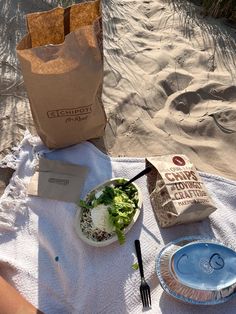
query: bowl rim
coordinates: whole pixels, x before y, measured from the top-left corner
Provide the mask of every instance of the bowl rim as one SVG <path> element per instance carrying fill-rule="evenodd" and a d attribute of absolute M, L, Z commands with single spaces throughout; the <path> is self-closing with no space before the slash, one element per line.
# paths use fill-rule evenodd
<path fill-rule="evenodd" d="M 74 226 L 76 232 L 80 239 L 84 241 L 86 243 L 92 246 L 99 247 L 103 247 L 115 242 L 119 240 L 116 234 L 110 238 L 106 240 L 99 242 L 94 241 L 91 239 L 87 238 L 80 228 L 80 220 L 82 213 L 82 208 L 78 205 L 77 204 L 77 208 L 75 217 Z M 138 192 L 138 205 L 136 209 L 135 215 L 134 215 L 132 220 L 128 226 L 124 229 L 124 233 L 126 234 L 133 226 L 137 220 L 140 214 L 141 209 L 143 205 L 143 200 L 141 190 L 139 186 L 134 182 L 130 184 L 134 185 Z M 101 190 L 102 188 L 115 182 L 118 180 L 123 179 L 127 181 L 129 180 L 129 179 L 122 177 L 114 177 L 99 184 L 90 190 L 83 198 L 83 200 L 86 200 L 87 198 L 92 192 Z"/>

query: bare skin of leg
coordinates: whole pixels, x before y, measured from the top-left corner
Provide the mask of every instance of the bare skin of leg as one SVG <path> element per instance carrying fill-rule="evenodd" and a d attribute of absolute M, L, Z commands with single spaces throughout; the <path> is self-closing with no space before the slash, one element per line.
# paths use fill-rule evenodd
<path fill-rule="evenodd" d="M 0 313 L 3 314 L 43 314 L 42 312 L 37 309 L 31 304 L 13 287 L 8 283 L 0 276 Z"/>

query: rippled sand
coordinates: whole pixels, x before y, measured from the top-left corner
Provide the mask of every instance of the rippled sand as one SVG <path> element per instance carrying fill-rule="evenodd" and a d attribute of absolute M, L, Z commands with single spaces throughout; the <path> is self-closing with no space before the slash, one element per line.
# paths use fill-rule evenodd
<path fill-rule="evenodd" d="M 186 1 L 136 0 L 108 0 L 103 2 L 104 52 L 105 58 L 103 100 L 108 119 L 106 133 L 103 139 L 93 141 L 98 148 L 113 156 L 149 156 L 173 153 L 182 153 L 188 155 L 198 169 L 236 179 L 236 88 L 236 33 L 234 29 L 224 25 L 222 21 L 204 17 L 200 13 L 200 8 L 192 5 Z M 16 44 L 25 32 L 24 13 L 50 9 L 53 5 L 41 0 L 19 0 L 17 7 L 14 0 L 0 4 L 1 14 L 0 27 L 2 39 L 0 45 L 1 57 L 1 76 L 0 87 L 1 95 L 0 118 L 0 156 L 5 155 L 22 138 L 25 128 L 33 129 L 29 106 L 15 52 Z"/>

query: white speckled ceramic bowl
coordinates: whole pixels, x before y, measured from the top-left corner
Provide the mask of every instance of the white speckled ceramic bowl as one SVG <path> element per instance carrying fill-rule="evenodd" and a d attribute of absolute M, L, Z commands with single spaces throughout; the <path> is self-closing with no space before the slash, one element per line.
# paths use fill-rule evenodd
<path fill-rule="evenodd" d="M 118 241 L 118 238 L 115 232 L 113 236 L 106 240 L 100 241 L 96 241 L 87 237 L 83 231 L 82 232 L 80 223 L 83 209 L 82 208 L 78 206 L 78 209 L 76 213 L 75 222 L 74 226 L 77 234 L 83 241 L 90 245 L 97 247 L 101 247 L 106 246 L 116 241 Z M 133 226 L 137 220 L 139 216 L 143 201 L 141 191 L 138 185 L 134 183 L 130 183 L 137 189 L 138 193 L 138 206 L 136 210 L 135 214 L 130 224 L 124 229 L 124 233 L 126 234 Z M 125 178 L 113 178 L 110 180 L 106 181 L 92 189 L 89 193 L 88 192 L 83 201 L 87 201 L 92 193 L 96 193 L 102 190 L 106 186 L 113 185 L 111 184 L 116 185 L 117 181 L 118 180 L 123 179 L 127 181 L 129 180 Z"/>

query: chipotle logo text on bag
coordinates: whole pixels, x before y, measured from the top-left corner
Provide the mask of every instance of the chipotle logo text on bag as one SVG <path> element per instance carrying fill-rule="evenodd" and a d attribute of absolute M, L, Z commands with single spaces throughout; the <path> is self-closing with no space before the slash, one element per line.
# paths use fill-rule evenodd
<path fill-rule="evenodd" d="M 106 117 L 101 99 L 102 92 L 103 70 L 102 27 L 100 4 L 100 0 L 90 2 L 84 2 L 80 4 L 76 4 L 64 9 L 59 7 L 50 11 L 27 14 L 28 33 L 20 42 L 17 47 L 17 53 L 21 66 L 25 84 L 30 102 L 31 110 L 37 131 L 43 142 L 50 148 L 60 148 L 75 144 L 87 139 L 96 138 L 103 136 L 106 123 Z"/>
<path fill-rule="evenodd" d="M 157 219 L 161 227 L 168 227 L 173 225 L 203 220 L 216 210 L 216 208 L 206 190 L 205 186 L 195 168 L 186 156 L 182 155 L 167 155 L 157 157 L 147 158 L 146 161 L 147 166 L 152 166 L 152 171 L 147 176 L 147 180 L 152 206 Z"/>

